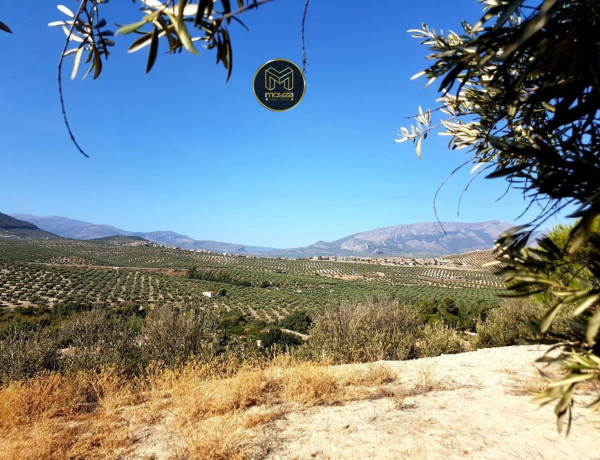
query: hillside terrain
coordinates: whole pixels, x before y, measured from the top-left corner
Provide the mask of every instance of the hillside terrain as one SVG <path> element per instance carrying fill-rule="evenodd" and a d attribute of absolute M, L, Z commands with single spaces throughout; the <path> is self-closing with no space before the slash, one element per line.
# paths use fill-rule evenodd
<path fill-rule="evenodd" d="M 191 364 L 176 371 L 158 370 L 144 380 L 125 380 L 107 371 L 90 375 L 99 398 L 93 405 L 80 406 L 81 397 L 65 377 L 43 375 L 26 384 L 16 383 L 0 389 L 0 425 L 3 430 L 0 447 L 3 458 L 40 459 L 84 458 L 141 460 L 208 459 L 401 459 L 599 459 L 597 414 L 581 407 L 592 398 L 585 393 L 577 395 L 571 431 L 567 438 L 557 432 L 552 406 L 539 407 L 531 398 L 546 387 L 533 362 L 548 348 L 528 345 L 499 348 L 407 361 L 381 361 L 376 363 L 333 366 L 278 360 L 266 367 L 246 367 L 226 375 L 211 374 L 206 367 Z M 543 369 L 556 375 L 557 370 Z"/>
<path fill-rule="evenodd" d="M 370 297 L 396 298 L 411 302 L 449 298 L 466 311 L 473 310 L 469 315 L 476 317 L 479 311 L 498 304 L 497 294 L 503 287 L 502 279 L 492 272 L 462 265 L 467 262 L 480 263 L 490 257 L 488 252 L 473 253 L 444 265 L 416 265 L 409 261 L 404 265 L 343 262 L 320 260 L 248 257 L 189 251 L 164 247 L 154 247 L 135 237 L 109 237 L 98 240 L 54 240 L 0 239 L 0 306 L 10 307 L 27 306 L 51 307 L 61 304 L 91 304 L 115 307 L 136 303 L 146 306 L 164 302 L 184 303 L 190 301 L 202 302 L 269 322 L 275 321 L 297 310 L 317 309 L 333 302 L 343 302 Z M 203 291 L 225 291 L 225 295 L 210 299 L 203 296 Z M 199 268 L 200 279 L 186 278 L 186 269 Z"/>
<path fill-rule="evenodd" d="M 197 459 L 252 458 L 280 459 L 395 458 L 598 458 L 599 453 L 592 416 L 577 405 L 571 436 L 565 439 L 557 435 L 551 405 L 539 410 L 529 396 L 545 387 L 532 363 L 546 347 L 518 346 L 421 359 L 332 366 L 332 362 L 416 358 L 473 349 L 500 335 L 500 345 L 532 342 L 529 318 L 541 308 L 521 304 L 497 307 L 504 280 L 482 266 L 492 255 L 487 249 L 435 259 L 383 258 L 268 258 L 184 250 L 125 235 L 87 240 L 0 238 L 0 351 L 1 378 L 0 393 L 0 458 Z M 296 315 L 291 327 L 306 326 L 293 348 L 284 324 Z M 405 228 L 367 237 L 384 243 L 394 233 L 399 241 Z M 498 332 L 493 326 L 508 317 L 516 319 Z M 301 323 L 309 312 L 314 323 Z M 585 393 L 577 401 L 590 402 Z M 498 227 L 480 228 L 482 234 Z"/>
<path fill-rule="evenodd" d="M 571 434 L 566 438 L 558 433 L 551 405 L 541 408 L 531 398 L 546 387 L 533 362 L 548 348 L 539 346 L 515 346 L 401 362 L 381 362 L 369 365 L 347 365 L 330 371 L 337 374 L 368 372 L 378 365 L 391 372 L 390 382 L 380 386 L 378 397 L 360 399 L 339 405 L 327 405 L 292 411 L 266 426 L 257 452 L 269 452 L 264 458 L 271 459 L 289 458 L 302 459 L 368 458 L 373 459 L 408 458 L 413 459 L 528 459 L 591 459 L 600 457 L 600 448 L 595 441 L 598 435 L 598 415 L 584 408 L 582 403 L 591 401 L 591 397 L 579 396 Z"/>
<path fill-rule="evenodd" d="M 233 253 L 247 252 L 247 248 L 240 244 L 224 243 L 220 242 L 195 240 L 186 235 L 170 231 L 155 231 L 151 232 L 129 231 L 108 225 L 98 224 L 56 216 L 46 216 L 42 217 L 26 214 L 14 214 L 13 217 L 33 223 L 43 229 L 66 238 L 82 240 L 91 240 L 119 235 L 142 238 L 160 244 L 168 246 L 174 246 L 186 249 L 194 249 Z M 262 248 L 256 247 L 249 247 L 259 253 Z"/>
<path fill-rule="evenodd" d="M 0 212 L 0 237 L 12 237 L 38 239 L 58 239 L 59 236 L 49 232 L 42 230 L 35 225 L 27 221 L 20 220 Z"/>
<path fill-rule="evenodd" d="M 145 245 L 151 245 L 152 242 L 138 236 L 131 236 L 116 235 L 112 236 L 102 237 L 88 240 L 93 243 L 98 243 L 118 245 L 126 246 Z"/>
<path fill-rule="evenodd" d="M 185 235 L 170 231 L 158 231 L 150 232 L 128 231 L 107 225 L 102 225 L 56 216 L 43 217 L 25 214 L 16 214 L 12 216 L 30 222 L 45 230 L 67 238 L 87 240 L 118 235 L 140 237 L 159 244 L 187 249 L 205 250 L 238 254 L 250 254 L 274 257 L 306 257 L 323 255 L 338 256 L 360 256 L 364 257 L 397 256 L 430 257 L 489 249 L 493 247 L 494 241 L 500 234 L 513 225 L 500 221 L 489 221 L 477 223 L 435 222 L 404 224 L 367 231 L 347 236 L 331 242 L 319 241 L 309 246 L 289 249 L 280 249 L 212 241 L 196 240 Z"/>

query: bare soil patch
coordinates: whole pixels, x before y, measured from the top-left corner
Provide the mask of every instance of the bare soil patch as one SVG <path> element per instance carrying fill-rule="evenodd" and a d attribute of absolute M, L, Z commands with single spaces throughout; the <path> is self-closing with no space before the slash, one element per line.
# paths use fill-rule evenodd
<path fill-rule="evenodd" d="M 578 395 L 571 432 L 567 438 L 557 432 L 552 406 L 540 407 L 531 397 L 546 385 L 533 364 L 549 347 L 515 346 L 409 361 L 331 366 L 302 362 L 281 355 L 268 365 L 239 364 L 191 362 L 174 369 L 156 368 L 149 376 L 135 380 L 110 369 L 78 375 L 75 380 L 58 374 L 46 374 L 26 382 L 14 382 L 0 389 L 0 459 L 51 459 L 77 458 L 138 460 L 197 459 L 466 459 L 600 459 L 600 415 L 582 407 L 600 387 L 591 383 Z M 560 369 L 550 369 L 557 376 Z"/>
<path fill-rule="evenodd" d="M 600 459 L 599 430 L 599 415 L 580 406 L 590 397 L 580 394 L 570 435 L 566 438 L 557 432 L 552 406 L 542 407 L 532 400 L 532 393 L 542 390 L 545 385 L 534 365 L 534 360 L 542 355 L 546 347 L 519 346 L 501 348 L 401 362 L 383 362 L 399 379 L 388 387 L 389 397 L 348 402 L 341 406 L 318 407 L 292 412 L 268 425 L 255 450 L 261 458 L 278 459 L 313 459 L 363 458 L 376 459 L 405 458 L 433 459 L 447 458 L 508 459 L 534 458 L 539 459 Z M 339 366 L 339 373 L 362 365 Z"/>

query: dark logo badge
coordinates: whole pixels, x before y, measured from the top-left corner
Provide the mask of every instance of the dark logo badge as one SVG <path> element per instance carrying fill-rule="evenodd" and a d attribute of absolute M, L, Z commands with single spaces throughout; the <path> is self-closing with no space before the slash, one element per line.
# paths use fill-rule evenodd
<path fill-rule="evenodd" d="M 297 105 L 303 97 L 305 90 L 305 80 L 302 71 L 293 62 L 282 59 L 276 59 L 267 62 L 260 67 L 254 76 L 253 87 L 255 96 L 262 106 L 270 110 L 277 111 L 286 111 L 291 109 Z"/>

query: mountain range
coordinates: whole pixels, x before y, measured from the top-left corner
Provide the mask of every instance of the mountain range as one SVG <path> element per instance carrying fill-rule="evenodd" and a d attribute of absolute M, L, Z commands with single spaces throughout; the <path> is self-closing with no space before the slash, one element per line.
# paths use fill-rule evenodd
<path fill-rule="evenodd" d="M 159 244 L 187 249 L 198 249 L 219 252 L 268 256 L 295 257 L 307 257 L 321 255 L 344 256 L 396 256 L 427 257 L 461 253 L 478 250 L 490 249 L 498 235 L 514 225 L 509 223 L 495 220 L 475 223 L 447 222 L 432 222 L 397 225 L 358 233 L 330 242 L 320 241 L 306 247 L 282 249 L 194 239 L 188 236 L 171 231 L 140 232 L 123 230 L 109 225 L 98 224 L 56 216 L 43 217 L 26 214 L 13 214 L 12 217 L 31 224 L 36 228 L 66 238 L 88 240 L 118 235 L 143 238 Z"/>
<path fill-rule="evenodd" d="M 43 230 L 42 230 L 30 222 L 17 219 L 6 214 L 0 213 L 0 237 L 14 237 L 21 238 L 44 239 L 57 239 L 61 237 Z"/>
<path fill-rule="evenodd" d="M 348 236 L 332 242 L 319 241 L 305 248 L 292 249 L 288 251 L 312 255 L 324 254 L 340 255 L 403 256 L 407 255 L 416 256 L 426 256 L 454 254 L 492 248 L 495 240 L 501 233 L 513 226 L 509 223 L 495 220 L 476 223 L 439 222 L 431 222 L 397 225 L 363 232 Z"/>
<path fill-rule="evenodd" d="M 273 250 L 273 248 L 265 248 L 213 241 L 195 240 L 188 236 L 171 231 L 156 231 L 150 232 L 128 231 L 110 225 L 98 224 L 56 216 L 38 216 L 26 214 L 12 214 L 14 218 L 29 222 L 47 231 L 66 238 L 82 240 L 89 240 L 119 235 L 123 236 L 140 237 L 149 241 L 168 246 L 174 246 L 186 249 L 198 249 L 216 252 L 240 253 L 251 252 L 261 252 L 261 250 Z"/>

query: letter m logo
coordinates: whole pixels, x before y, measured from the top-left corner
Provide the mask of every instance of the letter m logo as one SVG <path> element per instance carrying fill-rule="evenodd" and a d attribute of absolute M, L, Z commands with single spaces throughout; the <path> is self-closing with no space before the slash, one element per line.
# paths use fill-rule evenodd
<path fill-rule="evenodd" d="M 271 67 L 269 67 L 265 72 L 265 88 L 270 91 L 271 91 L 275 88 L 276 84 L 283 84 L 285 90 L 290 91 L 293 89 L 293 71 L 290 67 L 286 67 L 283 71 L 279 71 Z"/>

